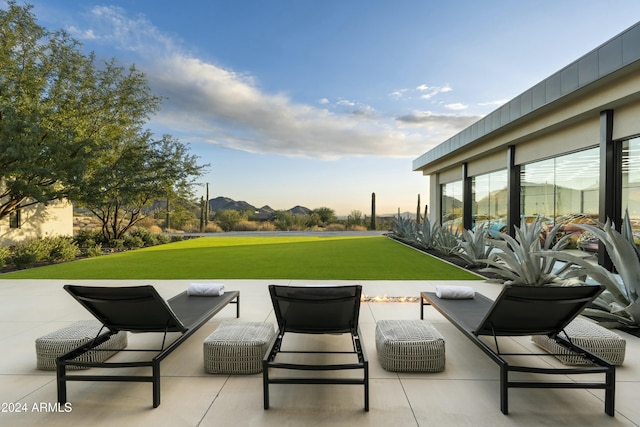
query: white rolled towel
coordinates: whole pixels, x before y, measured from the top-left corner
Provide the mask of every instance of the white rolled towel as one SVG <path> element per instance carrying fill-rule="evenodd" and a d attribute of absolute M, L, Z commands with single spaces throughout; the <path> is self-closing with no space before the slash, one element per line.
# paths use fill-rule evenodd
<path fill-rule="evenodd" d="M 224 285 L 222 284 L 196 283 L 192 283 L 188 286 L 187 293 L 190 296 L 222 296 L 224 293 Z"/>
<path fill-rule="evenodd" d="M 474 288 L 467 286 L 436 286 L 436 297 L 443 299 L 473 299 L 475 295 Z"/>

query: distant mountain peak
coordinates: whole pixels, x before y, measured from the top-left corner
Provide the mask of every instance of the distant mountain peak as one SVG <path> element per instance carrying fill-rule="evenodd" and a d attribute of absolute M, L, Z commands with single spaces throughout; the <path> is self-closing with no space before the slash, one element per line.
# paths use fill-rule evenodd
<path fill-rule="evenodd" d="M 209 208 L 211 212 L 226 210 L 246 211 L 248 210 L 253 212 L 257 216 L 264 219 L 269 218 L 277 211 L 268 205 L 258 208 L 245 201 L 236 201 L 228 197 L 219 196 L 209 200 Z M 311 213 L 311 209 L 299 205 L 287 210 L 296 215 L 307 215 Z"/>

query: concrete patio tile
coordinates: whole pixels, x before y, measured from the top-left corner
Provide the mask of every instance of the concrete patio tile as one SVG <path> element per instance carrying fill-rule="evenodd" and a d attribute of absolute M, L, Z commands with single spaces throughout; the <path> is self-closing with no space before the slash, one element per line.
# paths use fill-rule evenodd
<path fill-rule="evenodd" d="M 92 317 L 61 288 L 67 281 L 0 281 L 0 395 L 4 404 L 26 404 L 28 413 L 0 412 L 0 425 L 23 426 L 212 426 L 379 426 L 383 425 L 412 426 L 451 425 L 524 426 L 552 425 L 611 426 L 640 425 L 637 397 L 640 391 L 640 339 L 621 332 L 627 340 L 626 363 L 617 369 L 616 417 L 608 417 L 604 412 L 603 393 L 599 391 L 518 389 L 510 391 L 510 415 L 504 416 L 499 409 L 498 368 L 486 355 L 433 308 L 425 305 L 425 318 L 434 324 L 446 340 L 446 368 L 442 373 L 396 373 L 385 371 L 379 364 L 375 347 L 375 324 L 380 319 L 419 319 L 420 303 L 362 303 L 360 320 L 362 337 L 370 362 L 370 413 L 363 412 L 363 386 L 325 385 L 271 385 L 271 410 L 263 410 L 262 375 L 213 375 L 204 373 L 203 340 L 224 321 L 275 321 L 267 287 L 271 283 L 287 285 L 314 285 L 313 281 L 292 281 L 218 280 L 213 278 L 207 282 L 224 283 L 227 289 L 241 291 L 241 318 L 235 319 L 235 306 L 226 307 L 167 358 L 161 365 L 161 405 L 154 410 L 151 405 L 151 385 L 142 383 L 72 382 L 67 386 L 71 412 L 57 411 L 55 372 L 35 370 L 35 338 L 79 320 Z M 472 286 L 475 290 L 493 298 L 500 292 L 500 286 L 490 282 L 376 281 L 349 282 L 339 281 L 320 284 L 361 284 L 368 295 L 418 296 L 421 291 L 432 291 L 440 283 Z M 152 283 L 165 299 L 186 289 L 190 281 L 77 281 L 83 284 L 98 286 L 125 286 Z M 288 345 L 302 347 L 312 344 L 324 349 L 351 345 L 348 336 L 290 338 Z M 129 334 L 129 348 L 156 348 L 161 344 L 162 334 Z M 540 351 L 527 337 L 500 339 L 504 350 Z M 110 360 L 116 361 L 144 359 L 149 354 L 120 352 Z M 563 366 L 555 358 L 547 357 L 533 363 Z M 105 369 L 75 371 L 82 375 L 102 373 Z M 128 368 L 124 373 L 140 372 L 140 368 Z M 576 381 L 586 381 L 588 376 L 574 376 Z"/>
<path fill-rule="evenodd" d="M 608 417 L 603 410 L 603 403 L 591 394 L 583 390 L 558 390 L 526 389 L 511 390 L 509 394 L 509 415 L 505 416 L 500 412 L 499 391 L 499 384 L 498 380 L 484 381 L 472 380 L 420 381 L 408 379 L 402 383 L 419 425 L 476 426 L 533 426 L 548 425 L 587 426 L 613 426 L 632 425 L 622 417 Z"/>
<path fill-rule="evenodd" d="M 199 423 L 210 406 L 213 399 L 223 387 L 226 378 L 200 377 L 192 378 L 162 377 L 162 404 L 157 408 L 151 408 L 151 385 L 139 383 L 94 383 L 84 382 L 71 384 L 69 397 L 70 402 L 67 407 L 61 406 L 58 412 L 54 410 L 56 389 L 55 381 L 39 389 L 19 401 L 27 405 L 28 413 L 3 413 L 0 417 L 0 421 L 3 425 L 48 426 L 90 425 L 95 426 L 194 426 Z M 50 409 L 37 410 L 42 404 L 49 405 Z"/>
<path fill-rule="evenodd" d="M 333 426 L 413 426 L 417 425 L 399 382 L 392 380 L 375 379 L 370 381 L 370 412 L 365 412 L 363 408 L 363 394 L 361 386 L 302 385 L 271 385 L 270 409 L 263 411 L 262 381 L 260 376 L 249 377 L 232 376 L 224 388 L 230 392 L 221 395 L 215 400 L 210 410 L 202 421 L 203 426 Z"/>

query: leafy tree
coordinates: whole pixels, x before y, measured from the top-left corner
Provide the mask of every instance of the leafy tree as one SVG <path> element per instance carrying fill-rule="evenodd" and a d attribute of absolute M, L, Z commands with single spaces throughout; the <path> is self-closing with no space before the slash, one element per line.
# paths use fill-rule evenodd
<path fill-rule="evenodd" d="M 117 239 L 144 217 L 144 209 L 155 198 L 175 198 L 189 196 L 194 177 L 200 174 L 204 166 L 198 166 L 195 157 L 189 155 L 186 146 L 167 135 L 156 141 L 143 127 L 150 115 L 158 110 L 161 98 L 152 95 L 144 74 L 131 67 L 127 69 L 117 66 L 114 59 L 97 66 L 93 54 L 83 55 L 78 42 L 63 31 L 50 32 L 37 24 L 30 6 L 19 6 L 10 0 L 7 10 L 0 10 L 0 219 L 21 207 L 66 198 L 91 210 L 102 222 L 102 233 L 106 240 Z"/>
<path fill-rule="evenodd" d="M 63 31 L 51 32 L 38 25 L 31 11 L 32 6 L 20 6 L 10 0 L 7 9 L 0 10 L 0 219 L 21 207 L 65 198 L 84 185 L 85 176 L 94 174 L 95 159 L 102 159 L 110 152 L 113 142 L 128 140 L 140 133 L 139 128 L 158 107 L 160 99 L 151 95 L 144 76 L 133 67 L 127 70 L 117 66 L 113 60 L 97 67 L 93 53 L 87 56 L 81 52 L 80 44 Z"/>
<path fill-rule="evenodd" d="M 236 210 L 222 210 L 215 213 L 215 218 L 219 226 L 225 231 L 229 231 L 233 230 L 234 226 L 244 219 L 240 212 Z"/>
<path fill-rule="evenodd" d="M 145 217 L 145 209 L 151 205 L 154 200 L 162 198 L 175 199 L 189 197 L 195 178 L 199 176 L 204 166 L 197 165 L 197 156 L 189 155 L 186 145 L 167 135 L 158 141 L 152 140 L 148 131 L 127 139 L 113 142 L 112 149 L 94 160 L 91 165 L 90 172 L 86 174 L 82 189 L 73 193 L 73 200 L 81 206 L 88 208 L 102 223 L 102 233 L 106 240 L 122 238 L 124 234 Z"/>
<path fill-rule="evenodd" d="M 349 226 L 362 226 L 364 222 L 364 219 L 361 211 L 357 210 L 352 210 L 348 216 L 347 218 L 346 225 Z"/>
<path fill-rule="evenodd" d="M 332 223 L 337 221 L 336 215 L 334 210 L 330 208 L 326 207 L 321 207 L 313 210 L 312 212 L 320 216 L 320 220 L 323 224 L 327 224 Z"/>

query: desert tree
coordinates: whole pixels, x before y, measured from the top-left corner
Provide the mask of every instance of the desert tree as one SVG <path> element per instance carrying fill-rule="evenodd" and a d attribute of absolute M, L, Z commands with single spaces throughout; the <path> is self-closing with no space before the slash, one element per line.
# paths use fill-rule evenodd
<path fill-rule="evenodd" d="M 84 54 L 79 43 L 63 31 L 51 32 L 37 24 L 30 6 L 20 6 L 11 0 L 5 9 L 0 9 L 0 220 L 21 207 L 68 198 L 71 193 L 83 185 L 84 177 L 89 174 L 95 158 L 100 158 L 111 149 L 112 141 L 123 139 L 123 135 L 137 132 L 149 115 L 157 110 L 160 100 L 151 94 L 143 75 L 132 68 L 126 70 L 117 66 L 113 60 L 97 65 L 93 54 Z"/>
<path fill-rule="evenodd" d="M 168 198 L 188 193 L 193 177 L 198 175 L 202 169 L 188 153 L 185 145 L 166 135 L 157 141 L 143 126 L 160 107 L 160 98 L 152 94 L 145 75 L 133 67 L 123 68 L 113 59 L 97 65 L 94 54 L 84 54 L 79 43 L 64 31 L 51 32 L 37 24 L 30 6 L 20 6 L 11 0 L 5 9 L 0 9 L 0 219 L 22 207 L 64 199 L 89 208 L 103 223 L 104 238 L 117 238 L 142 218 L 143 209 L 155 197 Z"/>
<path fill-rule="evenodd" d="M 312 212 L 318 215 L 321 222 L 324 225 L 337 221 L 336 215 L 334 210 L 330 208 L 326 207 L 322 207 L 314 209 L 313 210 Z"/>
<path fill-rule="evenodd" d="M 107 240 L 118 239 L 144 218 L 153 202 L 159 199 L 180 200 L 188 199 L 192 194 L 192 189 L 206 165 L 198 165 L 197 156 L 189 154 L 187 145 L 166 134 L 160 140 L 154 140 L 149 132 L 143 132 L 122 140 L 113 141 L 111 150 L 94 159 L 90 168 L 90 173 L 86 174 L 81 189 L 73 193 L 73 202 L 88 209 L 101 221 L 103 237 Z"/>

